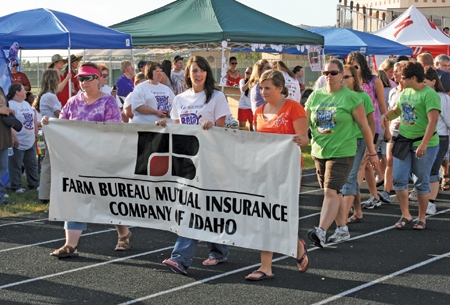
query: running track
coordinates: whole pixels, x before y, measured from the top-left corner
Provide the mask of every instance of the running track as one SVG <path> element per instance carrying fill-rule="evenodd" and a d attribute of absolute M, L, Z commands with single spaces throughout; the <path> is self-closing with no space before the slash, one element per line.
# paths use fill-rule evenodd
<path fill-rule="evenodd" d="M 82 237 L 79 245 L 80 257 L 61 260 L 49 256 L 50 252 L 64 243 L 64 235 L 61 223 L 47 221 L 47 214 L 36 214 L 24 217 L 0 218 L 0 304 L 242 304 L 450 304 L 450 192 L 440 192 L 438 204 L 438 214 L 428 218 L 426 231 L 418 231 L 410 229 L 400 231 L 392 228 L 400 213 L 395 197 L 390 204 L 384 204 L 379 209 L 366 211 L 362 222 L 350 225 L 351 240 L 322 249 L 310 247 L 310 268 L 304 275 L 296 271 L 295 259 L 275 254 L 273 269 L 276 279 L 257 282 L 244 281 L 244 276 L 258 268 L 259 255 L 257 251 L 233 247 L 228 261 L 213 267 L 202 266 L 201 262 L 207 255 L 206 244 L 200 243 L 194 263 L 188 271 L 188 276 L 177 275 L 160 263 L 164 258 L 168 258 L 177 236 L 168 232 L 133 227 L 132 249 L 127 252 L 117 253 L 113 251 L 117 236 L 113 227 L 105 225 L 90 225 Z M 315 175 L 310 171 L 305 171 L 300 204 L 300 236 L 307 241 L 307 231 L 318 222 L 322 194 L 318 187 Z M 412 213 L 417 215 L 417 205 L 412 202 Z M 363 198 L 368 198 L 366 189 Z"/>

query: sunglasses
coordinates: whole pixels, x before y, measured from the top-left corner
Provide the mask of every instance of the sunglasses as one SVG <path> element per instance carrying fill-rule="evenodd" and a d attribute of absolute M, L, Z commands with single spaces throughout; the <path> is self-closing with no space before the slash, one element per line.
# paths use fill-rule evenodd
<path fill-rule="evenodd" d="M 328 76 L 330 74 L 333 76 L 335 76 L 339 74 L 341 72 L 337 70 L 333 70 L 331 71 L 324 71 L 321 73 L 325 76 Z"/>
<path fill-rule="evenodd" d="M 78 76 L 78 80 L 79 82 L 83 82 L 85 81 L 89 82 L 93 81 L 93 80 L 98 78 L 98 76 L 96 75 L 90 75 L 86 76 Z"/>
<path fill-rule="evenodd" d="M 110 75 L 106 74 L 102 74 L 103 79 L 104 78 L 106 78 Z"/>
<path fill-rule="evenodd" d="M 353 77 L 352 75 L 345 75 L 344 74 L 343 79 L 347 79 Z"/>
<path fill-rule="evenodd" d="M 245 71 L 245 74 L 251 74 L 251 72 L 247 71 Z"/>
<path fill-rule="evenodd" d="M 20 65 L 18 64 L 13 64 L 12 67 L 18 67 Z"/>
<path fill-rule="evenodd" d="M 229 64 L 233 65 L 237 65 L 237 62 L 232 62 Z"/>
<path fill-rule="evenodd" d="M 360 68 L 358 67 L 360 66 L 356 65 L 353 67 L 357 70 Z"/>

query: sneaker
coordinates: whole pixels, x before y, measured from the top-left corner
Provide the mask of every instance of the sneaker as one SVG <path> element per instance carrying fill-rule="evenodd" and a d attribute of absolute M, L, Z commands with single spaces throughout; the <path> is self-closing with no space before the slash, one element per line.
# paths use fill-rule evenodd
<path fill-rule="evenodd" d="M 417 194 L 415 190 L 413 190 L 409 193 L 409 197 L 408 197 L 410 201 L 417 201 Z"/>
<path fill-rule="evenodd" d="M 362 208 L 367 209 L 373 209 L 381 206 L 381 202 L 380 199 L 376 198 L 372 196 L 370 196 L 370 198 L 368 200 L 361 203 Z"/>
<path fill-rule="evenodd" d="M 431 215 L 435 215 L 437 211 L 436 209 L 436 205 L 434 203 L 428 202 L 428 206 L 426 212 L 426 214 Z"/>
<path fill-rule="evenodd" d="M 326 234 L 326 233 L 322 228 L 318 227 L 315 227 L 308 232 L 308 237 L 314 244 L 316 246 L 323 248 L 325 244 Z"/>
<path fill-rule="evenodd" d="M 386 203 L 390 203 L 390 194 L 386 191 L 377 191 L 378 195 L 381 200 L 382 201 Z"/>
<path fill-rule="evenodd" d="M 333 235 L 332 235 L 328 238 L 328 242 L 341 242 L 349 239 L 350 238 L 350 234 L 347 226 L 342 226 L 344 227 L 337 227 Z"/>
<path fill-rule="evenodd" d="M 24 193 L 25 191 L 25 189 L 24 188 L 20 188 L 14 191 L 17 193 Z"/>

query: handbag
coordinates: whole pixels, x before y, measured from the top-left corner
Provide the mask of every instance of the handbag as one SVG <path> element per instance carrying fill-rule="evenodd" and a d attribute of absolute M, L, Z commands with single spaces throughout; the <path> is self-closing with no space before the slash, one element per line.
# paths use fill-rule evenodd
<path fill-rule="evenodd" d="M 418 141 L 423 139 L 423 136 L 417 138 L 411 139 L 402 136 L 399 133 L 397 137 L 393 137 L 394 145 L 393 143 L 392 154 L 393 156 L 399 159 L 404 160 L 408 154 L 408 153 L 412 151 L 412 147 L 414 142 Z M 433 135 L 437 133 L 435 132 L 434 131 Z"/>
<path fill-rule="evenodd" d="M 16 131 L 18 132 L 21 131 L 21 130 L 23 126 L 21 122 L 11 113 L 12 114 L 6 115 L 2 114 L 2 120 L 5 126 L 12 128 Z"/>

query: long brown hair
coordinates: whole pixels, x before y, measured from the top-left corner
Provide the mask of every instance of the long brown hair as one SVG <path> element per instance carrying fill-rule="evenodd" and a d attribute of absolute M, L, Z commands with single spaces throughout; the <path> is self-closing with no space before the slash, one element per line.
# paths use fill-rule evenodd
<path fill-rule="evenodd" d="M 33 105 L 38 112 L 40 112 L 40 100 L 42 96 L 43 95 L 48 92 L 52 92 L 52 93 L 56 94 L 57 88 L 60 82 L 60 78 L 58 72 L 53 69 L 49 69 L 44 72 L 44 73 L 41 80 L 41 88 L 36 98 L 33 103 Z"/>
<path fill-rule="evenodd" d="M 215 87 L 215 82 L 212 70 L 209 64 L 206 59 L 200 56 L 192 56 L 188 61 L 186 65 L 184 79 L 185 77 L 185 83 L 187 88 L 192 88 L 192 82 L 190 78 L 190 68 L 195 61 L 199 68 L 207 73 L 205 82 L 204 87 L 204 91 L 206 96 L 205 105 L 209 102 L 213 94 L 214 90 L 218 90 Z"/>
<path fill-rule="evenodd" d="M 446 93 L 445 89 L 444 89 L 437 72 L 433 67 L 429 66 L 426 66 L 424 70 L 425 73 L 424 78 L 430 81 L 436 80 L 434 87 L 435 91 L 438 92 Z"/>
<path fill-rule="evenodd" d="M 344 72 L 345 70 L 345 69 L 349 70 L 354 80 L 352 88 L 348 88 L 351 90 L 357 92 L 363 92 L 363 90 L 362 90 L 359 78 L 358 78 L 356 69 L 352 65 L 348 64 L 347 64 L 345 65 L 344 66 Z"/>

